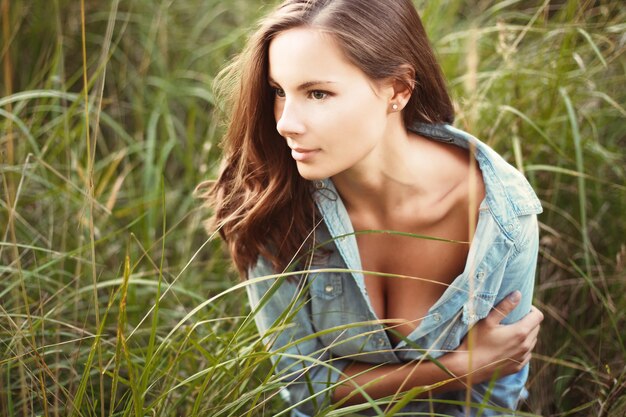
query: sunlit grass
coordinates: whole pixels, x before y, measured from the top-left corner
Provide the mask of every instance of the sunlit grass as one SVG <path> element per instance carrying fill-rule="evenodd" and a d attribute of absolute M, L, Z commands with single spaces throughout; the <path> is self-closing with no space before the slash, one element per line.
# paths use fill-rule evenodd
<path fill-rule="evenodd" d="M 3 9 L 0 122 L 0 416 L 130 415 L 269 416 L 286 410 L 277 391 L 287 383 L 272 372 L 272 364 L 250 316 L 244 286 L 234 287 L 238 281 L 218 240 L 207 237 L 201 223 L 208 215 L 192 195 L 196 184 L 217 174 L 222 109 L 211 87 L 215 75 L 243 45 L 248 28 L 263 11 L 260 1 L 86 1 L 83 39 L 80 1 L 57 0 L 47 3 L 4 0 Z M 458 112 L 456 123 L 494 147 L 529 178 L 542 201 L 540 257 L 535 302 L 546 315 L 529 382 L 531 396 L 523 410 L 532 415 L 618 416 L 626 413 L 626 351 L 623 330 L 626 326 L 626 160 L 624 156 L 626 104 L 626 8 L 618 1 L 450 1 L 417 3 L 447 75 Z M 358 413 L 360 405 L 319 412 L 333 417 Z"/>

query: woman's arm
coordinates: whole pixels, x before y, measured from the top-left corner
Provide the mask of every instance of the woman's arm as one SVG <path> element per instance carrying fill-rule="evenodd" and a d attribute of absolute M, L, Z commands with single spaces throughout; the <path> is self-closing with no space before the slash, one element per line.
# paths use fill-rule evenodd
<path fill-rule="evenodd" d="M 354 362 L 345 369 L 344 376 L 339 380 L 344 382 L 336 388 L 332 400 L 337 402 L 347 397 L 345 404 L 357 404 L 365 401 L 364 397 L 354 387 L 359 386 L 372 398 L 376 399 L 392 395 L 415 387 L 432 385 L 447 380 L 452 379 L 449 383 L 433 389 L 433 393 L 465 389 L 468 382 L 477 383 L 489 380 L 497 370 L 499 377 L 518 372 L 529 362 L 532 350 L 536 343 L 539 325 L 543 318 L 542 313 L 534 307 L 530 313 L 517 323 L 510 325 L 499 324 L 520 303 L 519 292 L 515 292 L 498 304 L 485 319 L 478 322 L 456 350 L 437 359 L 454 377 L 440 368 L 437 364 L 429 361 L 420 361 L 403 364 L 391 364 L 377 367 L 367 364 Z"/>

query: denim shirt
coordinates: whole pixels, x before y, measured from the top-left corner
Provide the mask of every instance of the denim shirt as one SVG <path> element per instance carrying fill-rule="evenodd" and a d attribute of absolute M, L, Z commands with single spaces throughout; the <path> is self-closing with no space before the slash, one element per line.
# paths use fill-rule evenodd
<path fill-rule="evenodd" d="M 435 359 L 458 347 L 471 326 L 488 315 L 492 308 L 511 292 L 519 290 L 522 295 L 519 305 L 501 323 L 508 324 L 519 320 L 531 310 L 538 245 L 538 230 L 536 214 L 542 211 L 539 201 L 523 175 L 485 144 L 467 133 L 448 125 L 417 124 L 409 129 L 422 136 L 468 149 L 472 143 L 485 186 L 485 197 L 480 206 L 476 231 L 471 243 L 464 271 L 454 280 L 430 309 L 417 328 L 403 340 L 394 346 L 378 319 L 367 294 L 357 243 L 349 216 L 331 180 L 316 181 L 314 197 L 323 220 L 315 230 L 316 242 L 326 242 L 327 255 L 290 279 L 276 273 L 268 261 L 262 258 L 249 270 L 247 290 L 257 326 L 272 354 L 276 378 L 287 383 L 281 394 L 291 403 L 291 416 L 312 416 L 329 404 L 332 390 L 345 367 L 353 360 L 374 364 L 395 364 L 422 359 Z M 471 409 L 470 415 L 500 415 L 504 409 L 514 410 L 527 393 L 524 387 L 528 374 L 528 365 L 519 372 L 496 380 L 473 385 L 471 395 L 473 403 L 482 405 Z M 455 391 L 433 396 L 431 400 L 416 399 L 403 408 L 402 412 L 427 412 L 432 409 L 444 415 L 465 416 L 466 391 Z M 362 415 L 377 415 L 377 411 L 365 403 Z"/>

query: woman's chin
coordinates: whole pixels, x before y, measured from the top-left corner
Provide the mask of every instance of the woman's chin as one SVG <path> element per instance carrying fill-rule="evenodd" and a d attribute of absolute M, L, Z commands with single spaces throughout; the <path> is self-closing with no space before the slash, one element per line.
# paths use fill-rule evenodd
<path fill-rule="evenodd" d="M 311 167 L 301 166 L 301 164 L 298 164 L 298 171 L 301 177 L 307 180 L 312 181 L 320 180 L 325 179 L 330 177 L 329 173 L 323 170 L 317 169 L 311 169 Z"/>

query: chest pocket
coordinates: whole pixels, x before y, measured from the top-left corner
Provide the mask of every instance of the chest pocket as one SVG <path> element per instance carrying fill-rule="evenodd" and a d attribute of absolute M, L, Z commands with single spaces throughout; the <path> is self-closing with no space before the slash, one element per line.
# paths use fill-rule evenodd
<path fill-rule="evenodd" d="M 312 325 L 323 345 L 336 355 L 341 356 L 353 355 L 366 350 L 367 344 L 372 334 L 372 324 L 366 323 L 367 319 L 363 313 L 364 309 L 359 303 L 357 294 L 353 294 L 354 288 L 347 282 L 351 278 L 349 273 L 335 272 L 326 272 L 308 275 Z"/>
<path fill-rule="evenodd" d="M 342 278 L 340 273 L 316 273 L 318 274 L 313 274 L 309 277 L 310 287 L 310 291 L 312 298 L 312 302 L 315 299 L 320 299 L 328 301 L 335 299 L 343 294 L 343 285 Z"/>

